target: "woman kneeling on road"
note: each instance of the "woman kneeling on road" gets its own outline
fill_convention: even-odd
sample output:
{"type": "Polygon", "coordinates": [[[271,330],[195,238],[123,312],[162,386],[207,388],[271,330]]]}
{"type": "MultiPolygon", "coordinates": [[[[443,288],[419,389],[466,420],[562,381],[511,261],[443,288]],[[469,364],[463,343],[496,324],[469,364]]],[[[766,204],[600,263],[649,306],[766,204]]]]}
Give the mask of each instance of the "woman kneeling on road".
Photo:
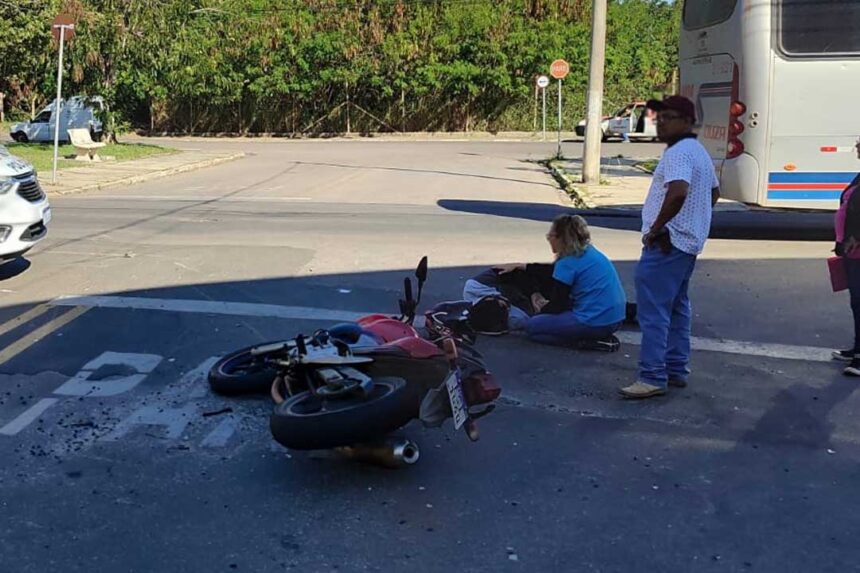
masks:
{"type": "MultiPolygon", "coordinates": [[[[529,339],[539,343],[608,351],[616,351],[620,345],[614,334],[625,320],[626,297],[617,272],[611,261],[591,243],[590,232],[584,218],[578,215],[561,215],[554,220],[546,237],[556,258],[552,271],[552,278],[562,287],[554,290],[569,299],[564,301],[547,299],[538,292],[531,297],[536,314],[528,319],[526,330],[529,339]],[[542,308],[559,307],[570,309],[555,313],[541,313],[542,308]]],[[[510,265],[499,269],[504,272],[524,267],[521,265],[510,265]]]]}

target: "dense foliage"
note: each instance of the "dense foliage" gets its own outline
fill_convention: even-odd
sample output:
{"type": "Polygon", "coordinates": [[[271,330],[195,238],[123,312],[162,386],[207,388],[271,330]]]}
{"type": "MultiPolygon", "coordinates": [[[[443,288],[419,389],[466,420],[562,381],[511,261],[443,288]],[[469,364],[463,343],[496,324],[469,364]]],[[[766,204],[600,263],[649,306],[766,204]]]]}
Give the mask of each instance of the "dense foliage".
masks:
{"type": "MultiPolygon", "coordinates": [[[[561,57],[571,63],[571,72],[564,84],[564,126],[568,129],[583,115],[588,69],[592,0],[0,0],[0,91],[6,93],[7,111],[30,114],[48,101],[55,89],[56,47],[50,33],[50,21],[62,10],[77,18],[76,36],[67,51],[64,93],[100,94],[109,102],[112,120],[161,131],[210,131],[318,133],[351,131],[492,130],[532,130],[536,111],[535,74],[547,72],[551,60],[561,57]]],[[[606,73],[606,106],[610,108],[669,89],[677,62],[678,4],[658,0],[610,0],[606,73]]],[[[555,128],[556,82],[547,89],[549,128],[555,128]]]]}

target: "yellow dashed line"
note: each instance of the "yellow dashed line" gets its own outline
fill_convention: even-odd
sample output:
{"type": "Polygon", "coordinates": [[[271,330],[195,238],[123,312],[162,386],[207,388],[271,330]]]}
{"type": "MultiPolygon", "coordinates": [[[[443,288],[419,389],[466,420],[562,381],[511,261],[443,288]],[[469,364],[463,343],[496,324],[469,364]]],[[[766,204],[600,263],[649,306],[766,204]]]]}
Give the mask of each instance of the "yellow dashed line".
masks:
{"type": "MultiPolygon", "coordinates": [[[[36,329],[27,335],[15,341],[0,352],[0,364],[7,362],[43,338],[69,323],[88,311],[92,307],[80,306],[76,306],[36,329]]],[[[5,328],[13,320],[1,325],[0,329],[5,328]]],[[[35,311],[37,307],[28,312],[35,311]]],[[[17,318],[25,316],[26,313],[17,318]]]]}
{"type": "Polygon", "coordinates": [[[51,308],[48,304],[41,304],[15,317],[0,325],[0,336],[5,334],[43,314],[51,308]]]}

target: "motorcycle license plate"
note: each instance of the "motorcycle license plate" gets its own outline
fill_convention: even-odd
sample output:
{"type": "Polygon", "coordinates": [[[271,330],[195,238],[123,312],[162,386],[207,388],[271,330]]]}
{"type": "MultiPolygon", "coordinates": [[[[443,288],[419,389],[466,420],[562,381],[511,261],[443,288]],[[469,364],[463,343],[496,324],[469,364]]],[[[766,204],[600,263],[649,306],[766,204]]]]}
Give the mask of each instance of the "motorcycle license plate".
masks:
{"type": "Polygon", "coordinates": [[[456,372],[452,372],[446,380],[446,385],[449,397],[454,423],[455,429],[460,429],[468,418],[468,411],[461,384],[460,378],[456,372]]]}

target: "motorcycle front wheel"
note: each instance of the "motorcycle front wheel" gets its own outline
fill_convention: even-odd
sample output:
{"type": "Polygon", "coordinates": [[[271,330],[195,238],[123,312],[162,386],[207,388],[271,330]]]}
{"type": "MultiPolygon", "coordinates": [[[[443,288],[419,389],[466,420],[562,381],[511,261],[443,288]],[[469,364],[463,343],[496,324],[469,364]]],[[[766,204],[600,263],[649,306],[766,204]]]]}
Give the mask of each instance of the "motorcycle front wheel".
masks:
{"type": "Polygon", "coordinates": [[[274,380],[278,374],[278,370],[267,363],[262,355],[256,356],[251,353],[254,349],[265,345],[259,344],[254,346],[237,350],[223,357],[214,364],[208,375],[208,381],[213,391],[218,394],[225,395],[256,394],[268,394],[274,380]]]}
{"type": "Polygon", "coordinates": [[[299,450],[327,449],[370,441],[384,436],[408,423],[418,413],[414,398],[409,391],[405,379],[394,377],[382,377],[374,379],[374,386],[368,397],[346,397],[324,400],[307,391],[296,394],[275,407],[270,419],[270,429],[274,439],[287,448],[299,450]]]}

